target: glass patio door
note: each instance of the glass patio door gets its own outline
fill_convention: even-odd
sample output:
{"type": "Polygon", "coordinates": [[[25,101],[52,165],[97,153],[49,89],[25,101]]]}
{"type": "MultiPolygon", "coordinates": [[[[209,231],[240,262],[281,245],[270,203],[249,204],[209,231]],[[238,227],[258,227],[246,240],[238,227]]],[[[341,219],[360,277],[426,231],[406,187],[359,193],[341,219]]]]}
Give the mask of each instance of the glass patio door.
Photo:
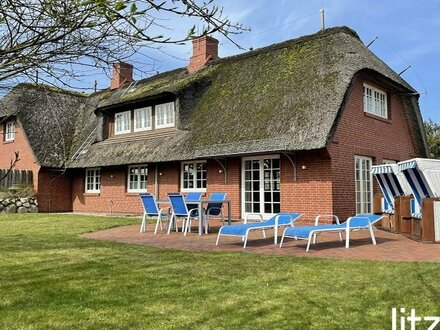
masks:
{"type": "Polygon", "coordinates": [[[368,157],[359,156],[355,156],[355,185],[356,207],[356,213],[371,213],[372,209],[372,173],[371,175],[372,158],[368,157]]]}
{"type": "Polygon", "coordinates": [[[279,156],[264,156],[262,157],[242,158],[242,193],[243,217],[250,213],[261,213],[265,218],[280,212],[280,161],[279,156]]]}

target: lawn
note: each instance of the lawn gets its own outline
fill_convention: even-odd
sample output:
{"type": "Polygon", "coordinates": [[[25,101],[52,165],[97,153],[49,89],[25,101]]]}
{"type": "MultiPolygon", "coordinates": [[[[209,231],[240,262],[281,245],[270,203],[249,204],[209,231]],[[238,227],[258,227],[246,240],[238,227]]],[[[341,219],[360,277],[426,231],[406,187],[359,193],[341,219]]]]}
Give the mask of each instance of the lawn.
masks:
{"type": "Polygon", "coordinates": [[[79,234],[115,226],[137,223],[138,219],[45,214],[3,215],[0,220],[0,328],[15,329],[76,329],[80,328],[99,329],[179,328],[186,329],[243,328],[328,329],[391,329],[391,307],[415,308],[419,316],[440,316],[440,264],[427,263],[375,262],[316,259],[260,255],[249,253],[192,253],[79,238],[79,234]]]}

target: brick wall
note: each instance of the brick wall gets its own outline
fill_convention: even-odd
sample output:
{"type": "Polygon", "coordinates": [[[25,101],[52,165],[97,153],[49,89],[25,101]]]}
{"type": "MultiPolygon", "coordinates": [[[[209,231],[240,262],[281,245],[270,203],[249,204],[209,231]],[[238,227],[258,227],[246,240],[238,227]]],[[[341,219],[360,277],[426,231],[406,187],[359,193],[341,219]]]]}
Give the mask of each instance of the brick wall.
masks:
{"type": "Polygon", "coordinates": [[[39,204],[39,212],[67,212],[72,211],[72,202],[71,198],[72,194],[71,192],[72,188],[72,179],[70,175],[60,170],[52,170],[44,168],[41,168],[38,175],[38,186],[37,197],[39,204]]]}
{"type": "MultiPolygon", "coordinates": [[[[292,164],[285,156],[281,156],[281,201],[282,211],[297,212],[304,213],[303,222],[311,222],[317,214],[332,212],[332,206],[331,164],[329,159],[322,156],[321,152],[308,152],[298,154],[297,165],[297,180],[294,179],[294,169],[292,164]]],[[[85,170],[77,170],[72,173],[73,178],[72,193],[73,210],[79,212],[102,212],[107,213],[111,211],[115,213],[139,214],[143,211],[137,193],[127,193],[127,167],[101,168],[101,190],[100,194],[92,193],[84,193],[85,176],[85,170]]],[[[228,192],[227,198],[231,200],[231,209],[232,217],[236,219],[241,218],[242,213],[241,202],[241,157],[227,159],[223,164],[226,168],[226,183],[225,179],[225,173],[221,165],[215,160],[207,160],[207,191],[203,197],[208,197],[211,192],[228,192]]],[[[149,192],[156,194],[161,199],[167,199],[167,192],[180,192],[180,162],[157,164],[158,186],[155,185],[156,164],[149,164],[147,188],[149,192]]],[[[227,211],[225,206],[225,215],[227,211]]]]}
{"type": "Polygon", "coordinates": [[[293,166],[287,157],[283,156],[281,164],[281,207],[283,212],[294,212],[303,213],[304,215],[299,222],[305,224],[313,223],[315,216],[321,214],[332,214],[333,203],[332,194],[332,173],[331,160],[320,151],[298,152],[294,159],[296,167],[296,182],[294,178],[294,170],[293,166]]]}
{"type": "MultiPolygon", "coordinates": [[[[373,164],[382,164],[383,159],[399,161],[423,155],[417,155],[414,148],[402,102],[401,97],[397,95],[387,86],[374,81],[363,75],[359,75],[354,79],[351,92],[347,99],[345,109],[341,117],[339,124],[329,151],[332,158],[333,186],[333,196],[334,212],[342,217],[346,217],[355,214],[354,155],[373,157],[373,164]],[[363,112],[363,82],[387,92],[388,96],[388,120],[374,117],[363,112]]],[[[381,192],[373,177],[374,192],[381,192]]]]}

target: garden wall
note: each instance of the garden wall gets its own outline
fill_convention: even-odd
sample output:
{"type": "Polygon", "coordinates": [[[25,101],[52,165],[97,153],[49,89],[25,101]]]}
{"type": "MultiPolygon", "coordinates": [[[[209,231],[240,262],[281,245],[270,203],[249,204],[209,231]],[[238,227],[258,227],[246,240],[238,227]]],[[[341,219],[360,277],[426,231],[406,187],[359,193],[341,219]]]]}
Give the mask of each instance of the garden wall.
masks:
{"type": "Polygon", "coordinates": [[[38,213],[38,203],[36,197],[30,197],[28,198],[8,198],[0,199],[0,213],[38,213]]]}

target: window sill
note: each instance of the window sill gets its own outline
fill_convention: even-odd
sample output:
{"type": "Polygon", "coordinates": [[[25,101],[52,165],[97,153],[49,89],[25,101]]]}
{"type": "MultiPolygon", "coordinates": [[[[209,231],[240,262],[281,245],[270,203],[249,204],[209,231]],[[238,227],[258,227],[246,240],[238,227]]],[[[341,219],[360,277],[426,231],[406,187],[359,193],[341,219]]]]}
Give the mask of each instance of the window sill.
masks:
{"type": "Polygon", "coordinates": [[[16,140],[7,140],[9,141],[4,140],[3,143],[4,144],[9,144],[14,142],[16,140]]]}
{"type": "Polygon", "coordinates": [[[179,192],[184,193],[202,193],[202,196],[205,196],[206,194],[206,189],[202,190],[198,189],[183,189],[179,192]]]}
{"type": "Polygon", "coordinates": [[[371,118],[387,123],[391,124],[393,122],[389,119],[385,118],[372,114],[368,113],[364,111],[364,115],[367,117],[371,118]]]}
{"type": "Polygon", "coordinates": [[[100,192],[86,192],[82,195],[84,196],[89,197],[96,197],[100,196],[100,192]]]}
{"type": "Polygon", "coordinates": [[[125,196],[130,197],[138,197],[139,195],[140,194],[147,193],[147,191],[141,191],[137,192],[127,192],[126,191],[125,196]]]}

